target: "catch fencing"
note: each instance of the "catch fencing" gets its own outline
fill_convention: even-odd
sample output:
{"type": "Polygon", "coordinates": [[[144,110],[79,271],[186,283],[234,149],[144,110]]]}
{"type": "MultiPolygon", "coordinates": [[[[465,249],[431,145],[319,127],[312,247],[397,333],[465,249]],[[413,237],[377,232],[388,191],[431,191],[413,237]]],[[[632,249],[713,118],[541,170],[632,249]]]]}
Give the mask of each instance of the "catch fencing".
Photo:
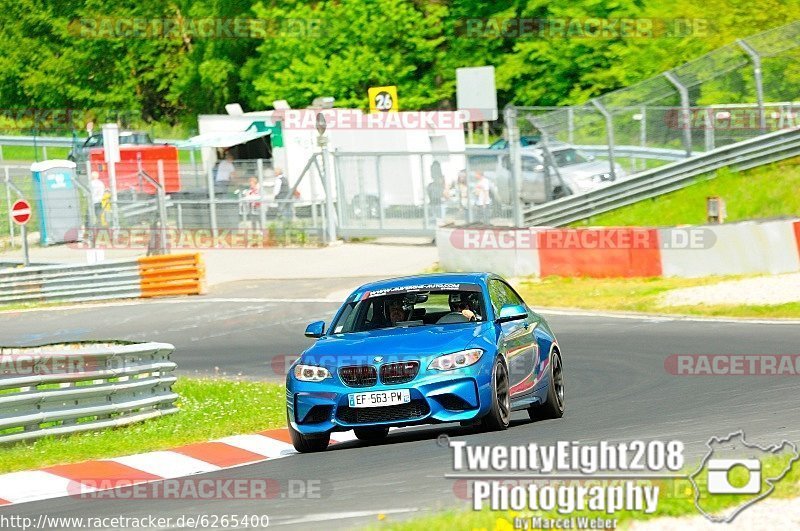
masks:
{"type": "Polygon", "coordinates": [[[171,389],[177,378],[172,374],[177,365],[169,359],[174,346],[164,343],[142,343],[134,344],[98,342],[47,345],[34,347],[0,347],[0,443],[9,443],[52,435],[63,435],[83,431],[121,426],[177,412],[175,401],[180,397],[171,389]]]}

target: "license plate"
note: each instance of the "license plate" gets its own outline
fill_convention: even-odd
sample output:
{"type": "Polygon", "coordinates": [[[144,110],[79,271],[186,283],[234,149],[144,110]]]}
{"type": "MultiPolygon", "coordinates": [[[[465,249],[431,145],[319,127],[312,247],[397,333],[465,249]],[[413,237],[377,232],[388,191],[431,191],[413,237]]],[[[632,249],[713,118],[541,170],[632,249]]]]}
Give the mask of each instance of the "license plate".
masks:
{"type": "Polygon", "coordinates": [[[349,401],[350,408],[357,408],[378,407],[410,403],[410,391],[407,389],[400,390],[367,392],[363,393],[353,393],[348,395],[349,401]]]}

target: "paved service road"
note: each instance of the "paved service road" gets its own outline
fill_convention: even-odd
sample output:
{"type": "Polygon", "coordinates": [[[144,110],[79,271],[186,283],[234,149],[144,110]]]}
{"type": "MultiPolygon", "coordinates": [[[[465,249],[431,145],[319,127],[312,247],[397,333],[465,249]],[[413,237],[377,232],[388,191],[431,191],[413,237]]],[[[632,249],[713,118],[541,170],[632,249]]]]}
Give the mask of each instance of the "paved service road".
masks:
{"type": "MultiPolygon", "coordinates": [[[[451,451],[435,443],[442,432],[475,444],[502,444],[553,443],[557,441],[629,441],[633,439],[681,439],[691,461],[700,458],[707,439],[743,428],[750,442],[765,444],[785,439],[800,441],[800,412],[797,377],[672,376],[663,369],[666,356],[678,353],[735,354],[796,353],[800,344],[800,326],[796,324],[754,324],[718,321],[684,321],[662,318],[624,318],[557,313],[548,316],[563,349],[568,409],[563,419],[531,423],[523,412],[514,415],[514,425],[506,432],[478,433],[450,425],[393,431],[384,445],[368,446],[358,442],[343,443],[321,454],[299,455],[205,475],[209,478],[309,479],[322,481],[322,499],[279,498],[271,501],[227,500],[206,501],[172,500],[80,500],[67,498],[0,508],[0,514],[78,516],[154,515],[175,517],[185,514],[269,514],[272,526],[283,524],[288,528],[345,528],[377,523],[376,515],[384,512],[391,521],[422,511],[465,503],[456,493],[461,485],[443,477],[451,468],[451,451]]],[[[209,296],[224,302],[198,303],[193,299],[177,302],[7,315],[0,321],[0,344],[89,338],[100,329],[110,336],[171,341],[177,345],[175,358],[184,371],[211,371],[214,366],[253,377],[272,377],[268,356],[285,351],[299,352],[308,342],[301,335],[306,321],[328,317],[337,305],[326,302],[271,303],[233,300],[237,298],[305,298],[316,289],[314,285],[275,286],[267,282],[231,287],[209,296]]],[[[352,287],[349,282],[330,291],[352,287]]]]}

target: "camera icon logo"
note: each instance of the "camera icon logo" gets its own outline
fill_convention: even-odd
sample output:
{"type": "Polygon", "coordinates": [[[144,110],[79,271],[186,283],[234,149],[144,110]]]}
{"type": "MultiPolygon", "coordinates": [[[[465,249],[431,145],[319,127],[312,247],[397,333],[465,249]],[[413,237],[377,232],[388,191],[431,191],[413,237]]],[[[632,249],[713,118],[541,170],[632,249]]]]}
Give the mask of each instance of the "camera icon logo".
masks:
{"type": "Polygon", "coordinates": [[[707,490],[709,494],[758,494],[761,490],[761,462],[756,459],[710,459],[707,464],[708,475],[707,478],[707,490]],[[748,475],[748,479],[746,484],[739,486],[735,486],[731,480],[731,473],[738,469],[742,469],[747,471],[748,475]]]}

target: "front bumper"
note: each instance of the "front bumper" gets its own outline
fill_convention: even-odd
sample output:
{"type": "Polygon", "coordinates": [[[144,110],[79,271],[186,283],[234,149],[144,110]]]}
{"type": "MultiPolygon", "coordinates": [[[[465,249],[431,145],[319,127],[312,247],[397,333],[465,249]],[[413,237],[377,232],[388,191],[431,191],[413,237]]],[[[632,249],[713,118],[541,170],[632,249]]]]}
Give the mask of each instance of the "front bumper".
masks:
{"type": "Polygon", "coordinates": [[[485,415],[491,406],[491,370],[487,375],[482,368],[484,363],[480,362],[474,366],[447,372],[425,372],[406,384],[386,385],[379,384],[371,387],[351,387],[345,385],[335,377],[325,382],[301,382],[290,376],[287,381],[287,406],[288,416],[293,428],[303,434],[310,434],[337,431],[346,431],[356,427],[373,426],[405,426],[419,424],[472,421],[485,415]],[[411,403],[401,405],[369,408],[349,408],[348,395],[352,393],[398,390],[409,389],[411,403]]]}

